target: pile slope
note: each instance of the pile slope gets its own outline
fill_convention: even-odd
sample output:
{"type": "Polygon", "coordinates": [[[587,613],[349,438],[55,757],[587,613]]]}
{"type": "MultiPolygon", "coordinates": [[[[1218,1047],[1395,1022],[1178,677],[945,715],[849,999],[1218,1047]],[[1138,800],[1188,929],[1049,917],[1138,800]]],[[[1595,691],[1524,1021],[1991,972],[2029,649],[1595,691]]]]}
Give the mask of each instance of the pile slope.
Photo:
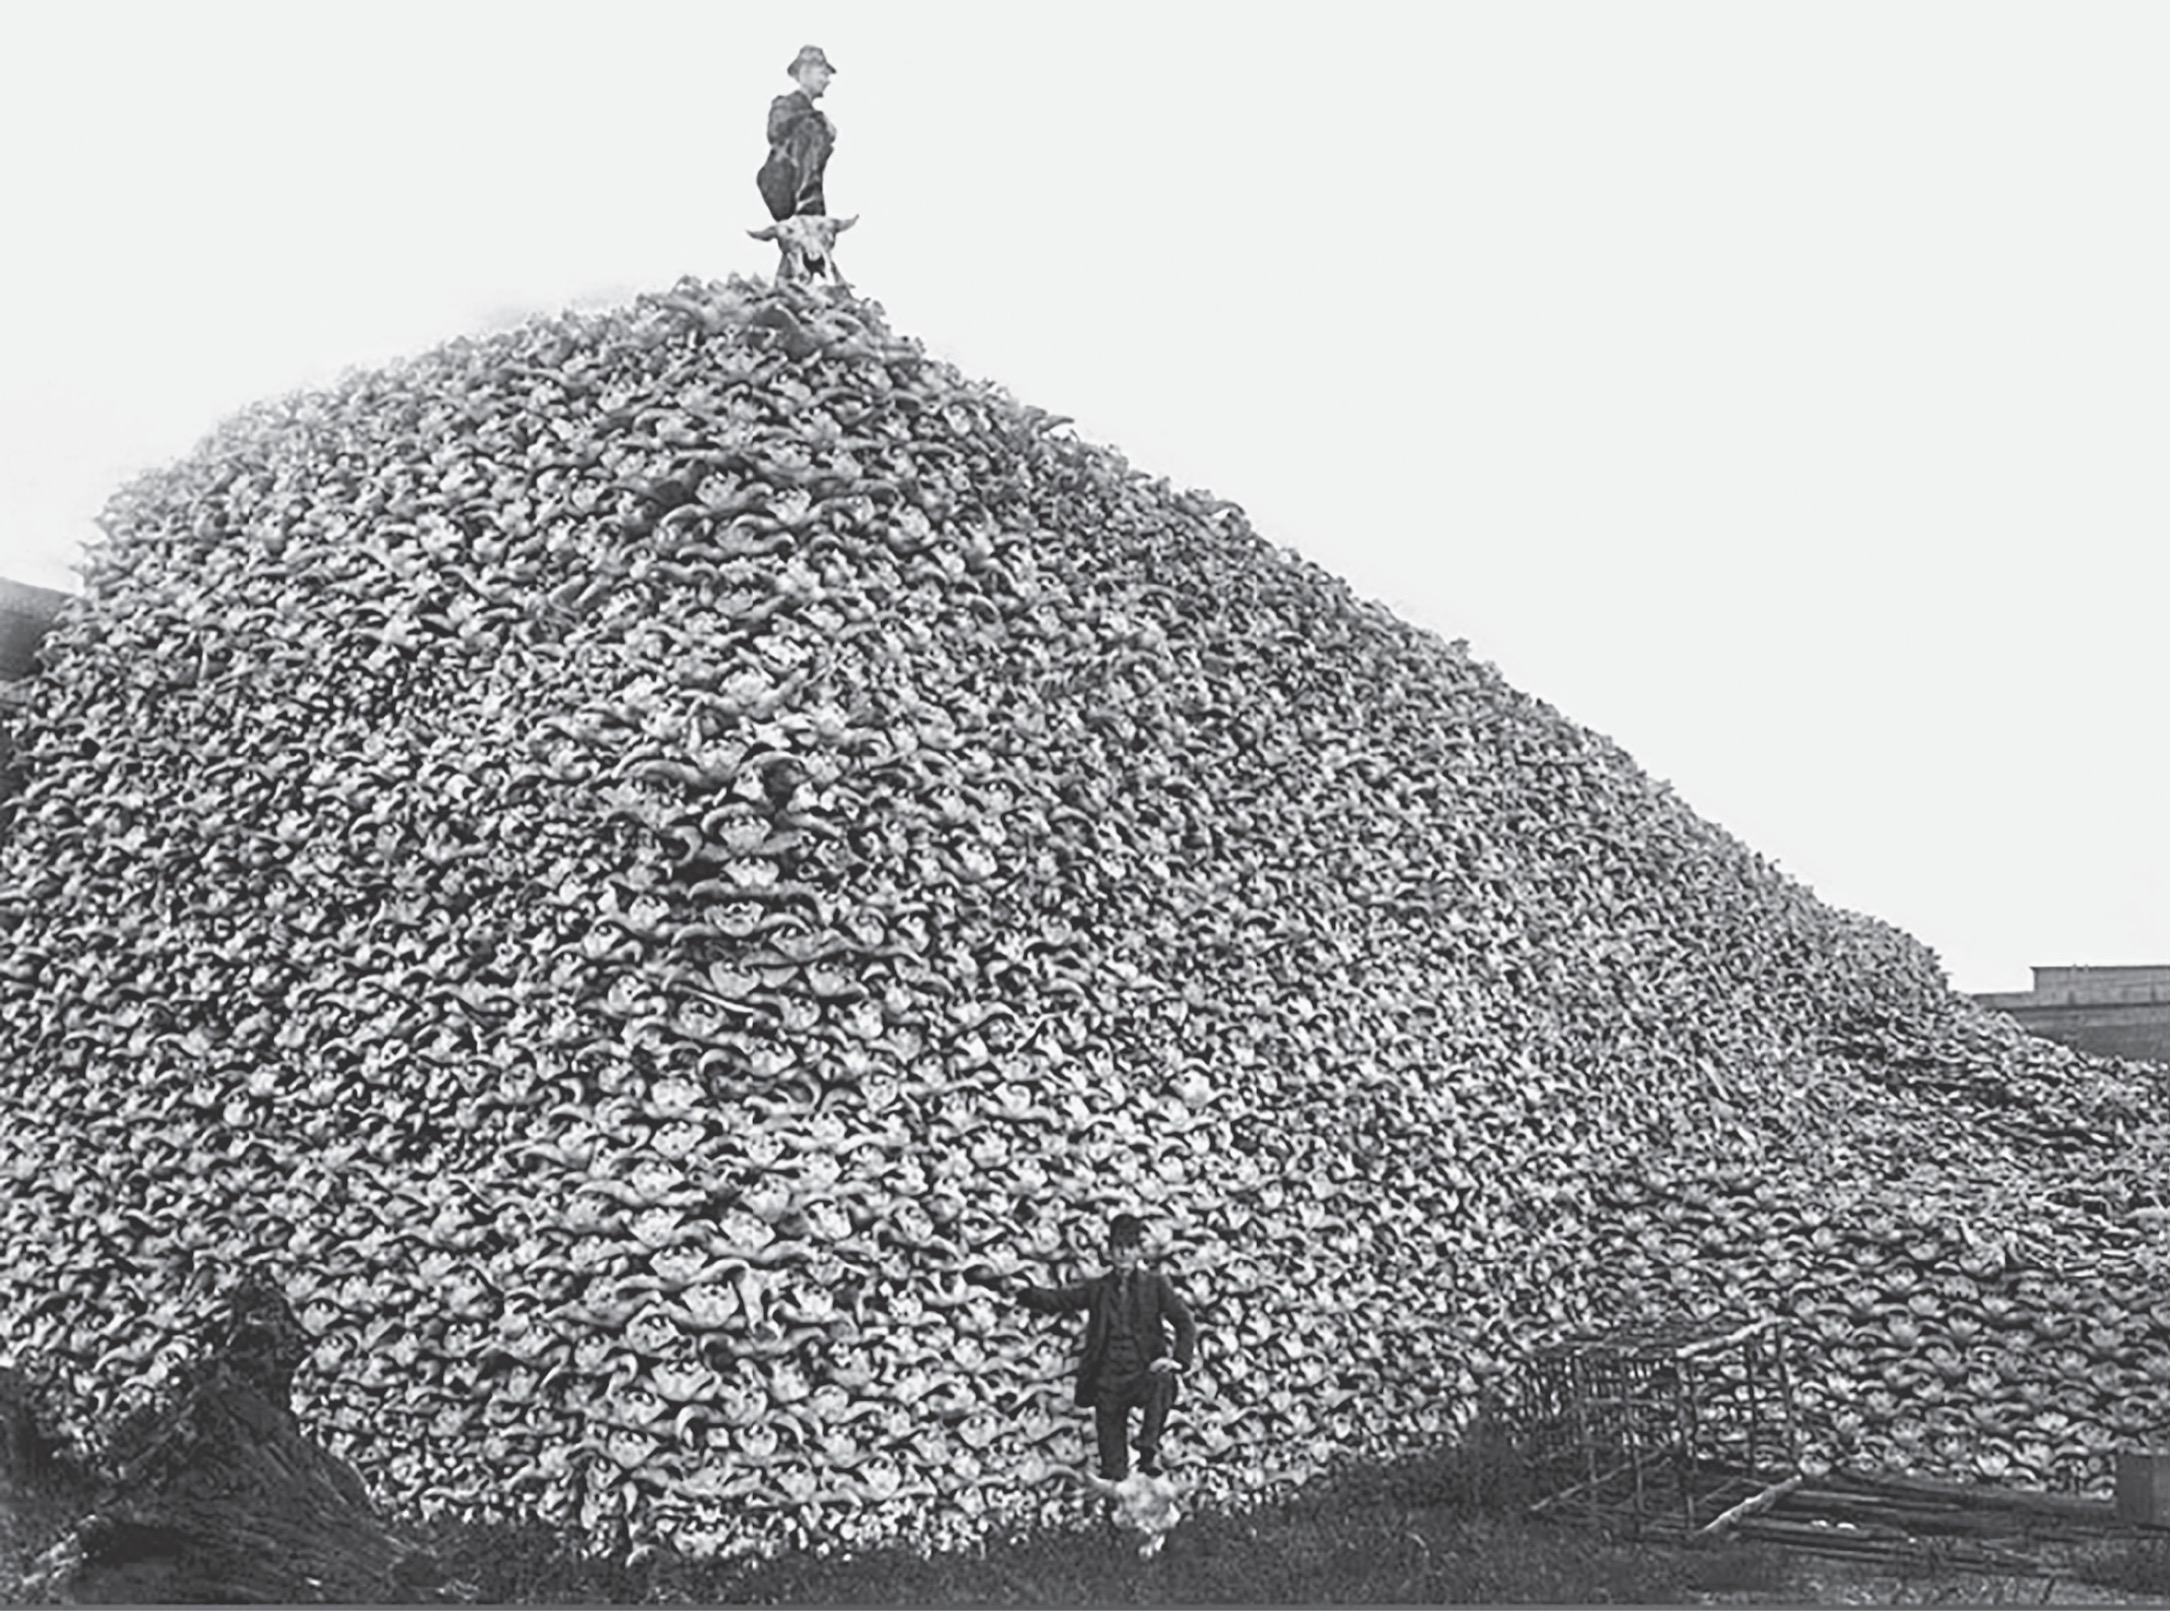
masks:
{"type": "Polygon", "coordinates": [[[2120,1417],[2161,1415],[2170,1372],[2145,1191],[2161,1171],[2152,1076],[2033,1042],[1949,992],[1931,955],[1884,924],[1828,909],[1590,733],[1253,532],[1235,506],[1171,489],[888,331],[877,305],[692,280],[621,310],[539,322],[255,408],[118,497],[18,733],[24,778],[1,847],[0,1355],[69,1372],[89,1425],[158,1388],[190,1290],[244,1264],[272,1270],[315,1336],[295,1405],[391,1504],[465,1514],[532,1513],[705,1549],[977,1535],[995,1518],[1057,1512],[1085,1440],[1067,1398],[1065,1333],[1005,1301],[1002,1280],[1080,1273],[1111,1210],[1148,1211],[1206,1333],[1174,1441],[1204,1499],[1287,1487],[1341,1461],[1446,1438],[1522,1350],[1621,1316],[1793,1313],[1817,1458],[2097,1483],[2120,1417]]]}

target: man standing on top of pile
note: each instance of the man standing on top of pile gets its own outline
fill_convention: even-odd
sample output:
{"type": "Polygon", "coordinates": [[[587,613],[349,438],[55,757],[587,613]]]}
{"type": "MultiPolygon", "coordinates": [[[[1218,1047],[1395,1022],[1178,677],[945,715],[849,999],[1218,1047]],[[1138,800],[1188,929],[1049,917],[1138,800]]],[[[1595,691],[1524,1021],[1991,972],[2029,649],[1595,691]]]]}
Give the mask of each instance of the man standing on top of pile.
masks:
{"type": "Polygon", "coordinates": [[[787,70],[799,87],[773,100],[766,122],[770,151],[757,176],[757,186],[774,219],[779,222],[795,216],[825,216],[824,171],[835,142],[835,126],[813,104],[825,91],[835,71],[819,46],[803,46],[787,70]]]}

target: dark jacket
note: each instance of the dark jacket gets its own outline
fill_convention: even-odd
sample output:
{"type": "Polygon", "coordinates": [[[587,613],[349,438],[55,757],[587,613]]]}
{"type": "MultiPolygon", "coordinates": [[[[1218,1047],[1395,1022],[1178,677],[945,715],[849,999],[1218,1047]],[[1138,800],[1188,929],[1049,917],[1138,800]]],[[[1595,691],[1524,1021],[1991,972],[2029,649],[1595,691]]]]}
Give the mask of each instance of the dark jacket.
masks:
{"type": "Polygon", "coordinates": [[[803,90],[795,90],[773,100],[766,123],[770,151],[756,182],[775,219],[780,220],[795,215],[824,216],[826,212],[824,185],[825,168],[835,142],[835,127],[803,90]]]}
{"type": "MultiPolygon", "coordinates": [[[[1111,1270],[1097,1277],[1060,1288],[1023,1287],[1018,1300],[1027,1308],[1040,1313],[1085,1312],[1088,1317],[1083,1350],[1076,1381],[1075,1403],[1087,1407],[1094,1402],[1108,1348],[1117,1297],[1117,1273],[1111,1270]]],[[[1174,1359],[1187,1369],[1194,1355],[1196,1331],[1191,1312],[1165,1275],[1151,1270],[1138,1271],[1133,1325],[1138,1348],[1147,1365],[1169,1353],[1168,1326],[1174,1329],[1174,1359]]],[[[1168,1383],[1172,1403],[1174,1383],[1172,1376],[1168,1383]]]]}

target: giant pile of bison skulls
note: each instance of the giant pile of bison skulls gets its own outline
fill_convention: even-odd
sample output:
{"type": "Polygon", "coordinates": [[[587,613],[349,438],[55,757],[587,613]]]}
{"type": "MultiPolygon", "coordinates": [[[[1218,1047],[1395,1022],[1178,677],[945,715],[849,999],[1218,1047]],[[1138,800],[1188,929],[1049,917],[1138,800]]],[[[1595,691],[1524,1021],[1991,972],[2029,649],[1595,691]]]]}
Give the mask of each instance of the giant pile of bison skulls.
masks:
{"type": "Polygon", "coordinates": [[[1234,506],[1162,484],[886,330],[878,308],[793,288],[689,282],[618,311],[539,322],[255,408],[118,496],[17,734],[25,781],[0,828],[0,1360],[60,1373],[94,1429],[158,1390],[195,1293],[241,1267],[272,1270],[313,1336],[296,1407],[391,1503],[433,1514],[530,1515],[702,1549],[973,1537],[997,1520],[1061,1514],[1086,1433],[1067,1396],[1068,1328],[1019,1313],[999,1283],[1085,1273],[1110,1211],[1146,1212],[1206,1335],[1170,1444],[1204,1501],[1282,1490],[1340,1462],[1447,1440],[1526,1349],[1623,1318],[1792,1315],[1811,1458],[2019,1481],[2101,1483],[2108,1444],[2170,1406],[2170,1344],[2144,1188],[2162,1174],[2154,1084],[2023,1037],[1948,992],[1933,957],[1885,925],[1826,908],[1596,737],[1254,533],[1234,506]]]}

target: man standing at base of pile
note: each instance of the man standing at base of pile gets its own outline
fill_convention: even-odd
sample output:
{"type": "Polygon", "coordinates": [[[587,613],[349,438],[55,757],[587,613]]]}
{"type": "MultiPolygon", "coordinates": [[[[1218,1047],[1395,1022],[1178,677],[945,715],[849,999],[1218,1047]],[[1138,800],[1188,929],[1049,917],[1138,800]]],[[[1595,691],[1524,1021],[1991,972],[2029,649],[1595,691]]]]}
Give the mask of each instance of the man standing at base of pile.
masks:
{"type": "Polygon", "coordinates": [[[1128,1213],[1115,1216],[1107,1235],[1109,1270],[1099,1277],[1053,1289],[1024,1284],[1015,1293],[1021,1305],[1037,1313],[1085,1312],[1088,1316],[1083,1352],[1076,1379],[1075,1404],[1093,1408],[1100,1477],[1119,1482],[1128,1475],[1127,1433],[1131,1410],[1141,1411],[1136,1443],[1141,1473],[1159,1475],[1162,1434],[1179,1374],[1188,1369],[1194,1355],[1196,1332],[1191,1312],[1167,1276],[1143,1265],[1144,1223],[1128,1213]],[[1167,1333],[1174,1330],[1172,1355],[1167,1333]]]}
{"type": "Polygon", "coordinates": [[[824,171],[835,142],[835,126],[814,104],[827,88],[835,70],[818,46],[803,46],[787,70],[799,87],[773,100],[766,123],[770,151],[757,176],[757,185],[773,218],[779,222],[794,216],[825,217],[824,171]]]}

